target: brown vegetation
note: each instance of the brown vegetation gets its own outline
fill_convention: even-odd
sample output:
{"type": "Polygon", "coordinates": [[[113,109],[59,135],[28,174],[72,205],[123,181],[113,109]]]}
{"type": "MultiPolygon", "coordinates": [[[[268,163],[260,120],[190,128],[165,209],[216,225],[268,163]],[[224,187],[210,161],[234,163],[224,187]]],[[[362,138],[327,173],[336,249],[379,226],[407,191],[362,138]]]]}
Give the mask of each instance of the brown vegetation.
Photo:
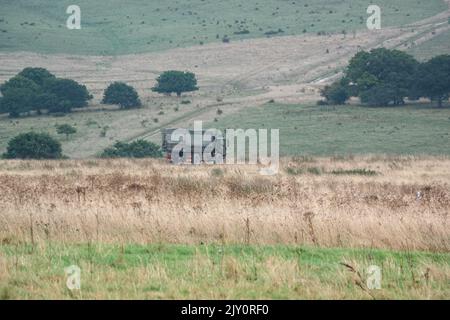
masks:
{"type": "Polygon", "coordinates": [[[312,159],[306,158],[284,159],[280,175],[272,177],[261,177],[254,166],[173,166],[162,162],[147,160],[119,160],[51,161],[4,161],[0,163],[0,239],[1,243],[37,243],[41,241],[77,242],[212,243],[298,244],[331,247],[369,247],[412,250],[450,251],[449,209],[450,205],[450,160],[445,158],[410,158],[370,157],[355,159],[312,159]],[[363,174],[333,175],[333,170],[346,170],[363,174]],[[375,170],[378,174],[365,176],[362,169],[375,170]]]}

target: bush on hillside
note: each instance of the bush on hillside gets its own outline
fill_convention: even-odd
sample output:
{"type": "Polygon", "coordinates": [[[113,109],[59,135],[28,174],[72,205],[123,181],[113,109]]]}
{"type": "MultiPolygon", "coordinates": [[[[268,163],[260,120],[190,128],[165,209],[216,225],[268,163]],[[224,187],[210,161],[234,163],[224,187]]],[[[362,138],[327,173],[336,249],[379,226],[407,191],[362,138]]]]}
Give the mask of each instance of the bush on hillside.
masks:
{"type": "Polygon", "coordinates": [[[61,135],[63,134],[67,136],[65,137],[68,139],[70,135],[75,134],[77,131],[78,130],[74,127],[68,124],[63,124],[61,125],[57,125],[56,128],[57,133],[61,135]]]}
{"type": "Polygon", "coordinates": [[[157,145],[153,143],[142,140],[138,140],[130,143],[116,142],[113,147],[105,149],[101,156],[103,158],[157,158],[162,157],[162,153],[161,148],[157,145]]]}
{"type": "Polygon", "coordinates": [[[20,134],[9,141],[7,148],[7,152],[3,155],[4,158],[9,159],[57,159],[62,158],[62,149],[60,143],[49,135],[45,133],[40,133],[30,132],[28,133],[20,134]]]}
{"type": "Polygon", "coordinates": [[[349,94],[347,89],[345,85],[340,82],[337,82],[333,84],[325,87],[321,92],[321,96],[323,96],[328,104],[341,105],[345,104],[345,103],[349,98],[349,94]]]}

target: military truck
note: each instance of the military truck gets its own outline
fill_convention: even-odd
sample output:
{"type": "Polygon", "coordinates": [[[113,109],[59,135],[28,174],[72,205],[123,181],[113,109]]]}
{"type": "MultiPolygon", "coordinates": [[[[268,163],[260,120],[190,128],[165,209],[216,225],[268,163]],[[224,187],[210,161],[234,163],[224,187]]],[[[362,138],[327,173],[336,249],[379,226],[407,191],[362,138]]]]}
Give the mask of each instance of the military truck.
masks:
{"type": "MultiPolygon", "coordinates": [[[[219,134],[217,138],[213,134],[210,141],[205,141],[202,138],[202,144],[201,148],[195,148],[194,141],[194,130],[187,130],[191,138],[191,145],[185,147],[191,149],[191,152],[186,152],[185,148],[181,148],[176,157],[173,157],[173,151],[176,146],[183,143],[183,139],[178,140],[174,140],[173,133],[180,128],[167,128],[162,130],[162,150],[167,160],[173,163],[190,163],[194,164],[207,163],[211,164],[220,163],[224,163],[226,158],[226,147],[225,138],[219,134]],[[210,154],[205,153],[205,149],[213,143],[215,144],[215,148],[213,148],[210,154]]],[[[202,137],[204,137],[206,130],[202,130],[202,137]]]]}

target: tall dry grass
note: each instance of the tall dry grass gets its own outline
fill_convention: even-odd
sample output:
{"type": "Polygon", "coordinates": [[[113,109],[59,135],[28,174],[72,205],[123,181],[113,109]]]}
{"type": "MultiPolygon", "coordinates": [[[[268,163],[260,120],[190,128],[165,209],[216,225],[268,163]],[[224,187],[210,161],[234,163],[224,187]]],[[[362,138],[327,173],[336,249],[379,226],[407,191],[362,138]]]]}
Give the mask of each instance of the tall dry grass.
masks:
{"type": "Polygon", "coordinates": [[[393,157],[335,158],[320,158],[299,157],[283,160],[280,175],[272,177],[259,176],[256,166],[174,166],[160,161],[142,160],[26,161],[0,161],[0,243],[37,243],[43,241],[74,242],[203,243],[216,242],[220,243],[297,244],[331,247],[368,247],[413,250],[450,251],[449,213],[450,209],[450,162],[448,158],[393,157]],[[365,175],[368,169],[377,174],[365,175]]]}

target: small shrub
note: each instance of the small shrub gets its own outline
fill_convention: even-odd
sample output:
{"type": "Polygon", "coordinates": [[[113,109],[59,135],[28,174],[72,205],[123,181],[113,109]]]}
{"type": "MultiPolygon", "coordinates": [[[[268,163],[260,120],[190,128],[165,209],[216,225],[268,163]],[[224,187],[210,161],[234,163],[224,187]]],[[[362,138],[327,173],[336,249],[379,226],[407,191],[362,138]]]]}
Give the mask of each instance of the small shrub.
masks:
{"type": "Polygon", "coordinates": [[[101,137],[106,137],[107,131],[109,130],[109,126],[104,126],[101,131],[100,134],[101,137]]]}
{"type": "Polygon", "coordinates": [[[321,168],[315,167],[309,167],[308,169],[307,167],[307,172],[314,175],[321,175],[323,171],[321,168]]]}
{"type": "Polygon", "coordinates": [[[284,32],[281,28],[277,30],[270,30],[264,33],[264,35],[268,36],[275,35],[282,33],[284,33],[284,32]]]}
{"type": "Polygon", "coordinates": [[[86,126],[98,126],[98,122],[94,120],[90,119],[88,119],[85,123],[86,126]]]}
{"type": "Polygon", "coordinates": [[[241,35],[250,34],[250,31],[246,29],[242,30],[234,32],[235,35],[241,35]]]}
{"type": "Polygon", "coordinates": [[[286,173],[289,175],[294,175],[292,176],[301,175],[305,173],[305,170],[302,168],[293,167],[289,167],[285,169],[286,173]]]}
{"type": "Polygon", "coordinates": [[[314,157],[307,155],[302,155],[298,156],[294,156],[292,159],[293,162],[298,163],[311,163],[316,162],[316,159],[314,157]]]}
{"type": "Polygon", "coordinates": [[[365,169],[349,169],[351,170],[337,169],[332,171],[331,174],[336,175],[355,175],[370,176],[374,176],[378,175],[378,172],[363,168],[365,169]]]}
{"type": "Polygon", "coordinates": [[[105,149],[101,156],[103,158],[157,158],[162,157],[162,153],[161,148],[157,145],[153,143],[143,140],[138,140],[130,143],[116,142],[113,147],[105,149]]]}
{"type": "Polygon", "coordinates": [[[146,127],[147,122],[148,124],[148,119],[144,119],[140,122],[142,127],[146,127]]]}
{"type": "Polygon", "coordinates": [[[323,96],[329,104],[333,104],[342,105],[348,100],[350,96],[347,87],[341,82],[337,82],[333,84],[325,87],[321,92],[321,96],[323,96]]]}
{"type": "Polygon", "coordinates": [[[67,139],[68,139],[71,134],[75,134],[77,132],[76,128],[68,124],[64,124],[60,125],[57,125],[56,128],[57,133],[61,135],[61,134],[65,134],[67,139]]]}
{"type": "Polygon", "coordinates": [[[224,174],[223,170],[219,168],[214,168],[213,170],[212,168],[211,175],[214,177],[222,177],[224,174]]]}

